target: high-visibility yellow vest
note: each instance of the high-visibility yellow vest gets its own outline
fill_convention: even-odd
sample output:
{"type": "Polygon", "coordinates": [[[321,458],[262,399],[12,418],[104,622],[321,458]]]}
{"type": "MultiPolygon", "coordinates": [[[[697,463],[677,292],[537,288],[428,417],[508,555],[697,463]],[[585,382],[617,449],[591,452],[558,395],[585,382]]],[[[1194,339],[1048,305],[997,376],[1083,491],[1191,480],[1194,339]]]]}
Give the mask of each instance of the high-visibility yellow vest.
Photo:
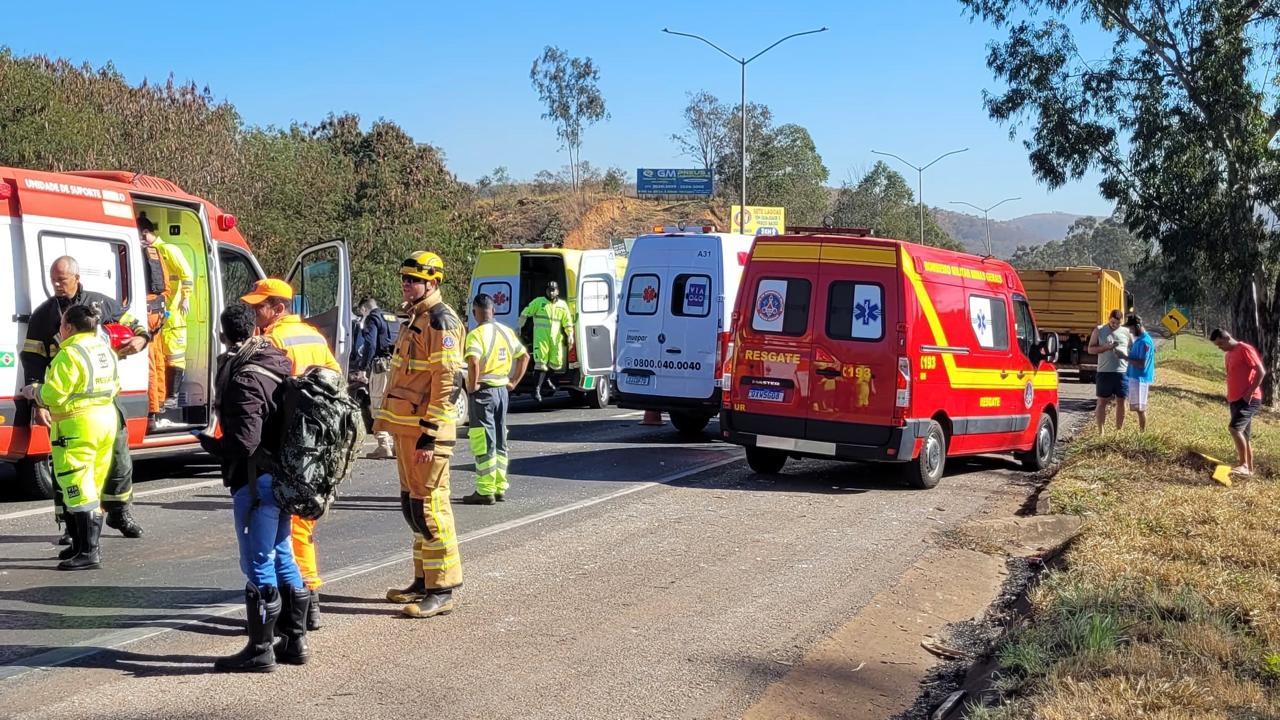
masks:
{"type": "Polygon", "coordinates": [[[49,409],[55,421],[76,415],[90,408],[110,405],[119,391],[119,382],[116,355],[107,342],[95,332],[82,332],[65,339],[46,371],[45,380],[39,385],[38,400],[40,405],[49,409]]]}
{"type": "Polygon", "coordinates": [[[505,386],[509,381],[514,360],[528,353],[513,330],[498,322],[492,321],[479,326],[468,333],[464,343],[464,359],[477,358],[479,369],[479,384],[488,387],[496,387],[505,386]]]}

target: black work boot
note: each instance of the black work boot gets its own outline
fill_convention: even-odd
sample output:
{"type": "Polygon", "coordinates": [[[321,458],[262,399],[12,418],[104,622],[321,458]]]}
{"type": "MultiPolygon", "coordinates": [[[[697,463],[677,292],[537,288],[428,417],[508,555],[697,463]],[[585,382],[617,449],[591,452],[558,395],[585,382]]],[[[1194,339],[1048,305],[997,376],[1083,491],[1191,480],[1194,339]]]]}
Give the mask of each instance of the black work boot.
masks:
{"type": "Polygon", "coordinates": [[[461,500],[463,504],[472,505],[492,505],[497,501],[493,495],[483,495],[478,492],[474,492],[470,494],[463,496],[461,500]]]}
{"type": "Polygon", "coordinates": [[[505,492],[497,492],[494,496],[495,502],[506,502],[505,492]]]}
{"type": "Polygon", "coordinates": [[[310,593],[310,599],[306,619],[306,627],[308,631],[315,631],[321,629],[323,626],[320,613],[320,597],[317,589],[313,589],[309,591],[310,593]]]}
{"type": "Polygon", "coordinates": [[[68,538],[67,547],[60,551],[57,557],[61,560],[68,560],[78,555],[81,551],[82,545],[77,533],[74,528],[74,521],[70,513],[66,513],[63,517],[64,529],[65,533],[64,537],[68,538]]]}
{"type": "Polygon", "coordinates": [[[244,648],[236,654],[218,659],[214,662],[217,670],[227,672],[270,672],[276,669],[276,660],[273,647],[274,630],[281,613],[281,597],[275,586],[264,586],[260,592],[253,584],[246,584],[245,598],[248,640],[244,648]]]}
{"type": "Polygon", "coordinates": [[[99,542],[103,519],[103,514],[91,511],[68,513],[75,523],[74,534],[80,551],[70,558],[58,564],[57,569],[69,571],[97,569],[101,567],[101,560],[99,542]]]}
{"type": "MultiPolygon", "coordinates": [[[[61,536],[54,543],[60,546],[68,546],[72,544],[73,540],[73,532],[68,511],[67,513],[60,501],[55,503],[55,520],[61,528],[62,532],[61,536]]],[[[54,492],[59,492],[56,488],[54,492]]]]}
{"type": "Polygon", "coordinates": [[[132,517],[128,505],[120,508],[115,508],[108,512],[105,522],[106,525],[121,532],[124,537],[135,539],[143,536],[143,530],[132,517]]]}
{"type": "Polygon", "coordinates": [[[276,662],[294,665],[302,665],[307,663],[310,654],[306,639],[308,610],[311,600],[311,591],[304,587],[287,586],[280,587],[282,606],[280,617],[276,627],[279,637],[274,648],[276,662]]]}
{"type": "Polygon", "coordinates": [[[390,602],[401,604],[412,603],[417,603],[424,599],[427,593],[424,578],[416,576],[414,580],[407,588],[401,589],[392,588],[387,590],[386,595],[386,599],[390,602]]]}
{"type": "Polygon", "coordinates": [[[447,590],[439,590],[430,592],[423,600],[418,603],[406,605],[402,610],[402,614],[414,618],[427,618],[447,614],[453,610],[455,606],[452,589],[447,590]]]}

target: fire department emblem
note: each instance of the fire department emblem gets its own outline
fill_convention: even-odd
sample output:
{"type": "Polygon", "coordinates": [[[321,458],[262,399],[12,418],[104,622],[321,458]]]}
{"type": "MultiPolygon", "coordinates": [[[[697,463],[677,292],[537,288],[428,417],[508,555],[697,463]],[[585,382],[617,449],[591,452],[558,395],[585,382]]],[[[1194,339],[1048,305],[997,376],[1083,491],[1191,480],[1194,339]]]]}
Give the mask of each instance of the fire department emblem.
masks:
{"type": "Polygon", "coordinates": [[[767,290],[759,296],[757,303],[757,314],[764,320],[768,322],[774,321],[781,317],[783,313],[783,299],[781,294],[775,290],[767,290]]]}
{"type": "Polygon", "coordinates": [[[454,338],[451,336],[446,335],[442,342],[443,347],[446,349],[451,349],[456,345],[454,338]]]}
{"type": "Polygon", "coordinates": [[[1024,406],[1029,409],[1032,405],[1034,401],[1034,387],[1032,381],[1027,381],[1024,388],[1024,406]]]}

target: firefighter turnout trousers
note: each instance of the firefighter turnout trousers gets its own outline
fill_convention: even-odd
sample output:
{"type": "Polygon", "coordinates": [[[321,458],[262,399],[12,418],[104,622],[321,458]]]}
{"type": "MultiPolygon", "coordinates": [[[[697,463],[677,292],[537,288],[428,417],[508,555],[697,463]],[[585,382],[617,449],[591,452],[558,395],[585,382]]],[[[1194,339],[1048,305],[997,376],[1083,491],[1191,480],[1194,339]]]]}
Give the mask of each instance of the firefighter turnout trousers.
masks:
{"type": "Polygon", "coordinates": [[[507,425],[508,391],[505,386],[489,387],[482,386],[469,396],[469,442],[475,460],[476,484],[476,493],[485,496],[506,493],[509,486],[507,475],[508,460],[507,439],[507,425]]]}
{"type": "Polygon", "coordinates": [[[415,578],[422,578],[427,590],[442,590],[462,585],[462,570],[455,525],[450,500],[450,474],[451,448],[437,442],[431,463],[417,463],[415,441],[411,438],[396,436],[396,458],[400,477],[402,514],[414,534],[413,559],[415,578]]]}
{"type": "Polygon", "coordinates": [[[108,471],[102,478],[102,483],[99,488],[100,501],[103,509],[108,512],[120,510],[129,506],[132,496],[133,464],[129,447],[128,428],[123,410],[117,401],[113,406],[117,419],[117,430],[114,437],[111,463],[108,471]]]}

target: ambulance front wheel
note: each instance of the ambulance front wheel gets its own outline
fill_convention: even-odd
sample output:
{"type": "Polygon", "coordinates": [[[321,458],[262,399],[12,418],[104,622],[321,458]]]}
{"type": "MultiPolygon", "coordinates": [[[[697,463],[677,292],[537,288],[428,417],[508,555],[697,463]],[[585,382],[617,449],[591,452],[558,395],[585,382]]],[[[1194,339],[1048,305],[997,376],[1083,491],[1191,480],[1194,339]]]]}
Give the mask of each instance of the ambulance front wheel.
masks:
{"type": "Polygon", "coordinates": [[[752,470],[759,474],[771,475],[779,473],[787,461],[787,454],[781,451],[753,446],[745,448],[747,463],[752,470]]]}
{"type": "Polygon", "coordinates": [[[942,427],[935,421],[930,421],[926,429],[919,456],[903,466],[903,480],[910,487],[920,489],[930,489],[936,486],[942,478],[945,468],[947,448],[947,439],[942,427]]]}
{"type": "Polygon", "coordinates": [[[1044,470],[1051,466],[1054,460],[1056,448],[1056,430],[1052,419],[1047,413],[1041,415],[1037,427],[1034,444],[1031,450],[1018,456],[1024,469],[1028,471],[1036,472],[1044,470]]]}
{"type": "Polygon", "coordinates": [[[46,500],[53,498],[55,490],[50,458],[46,456],[41,458],[28,458],[16,463],[17,478],[23,494],[33,499],[46,500]]]}

